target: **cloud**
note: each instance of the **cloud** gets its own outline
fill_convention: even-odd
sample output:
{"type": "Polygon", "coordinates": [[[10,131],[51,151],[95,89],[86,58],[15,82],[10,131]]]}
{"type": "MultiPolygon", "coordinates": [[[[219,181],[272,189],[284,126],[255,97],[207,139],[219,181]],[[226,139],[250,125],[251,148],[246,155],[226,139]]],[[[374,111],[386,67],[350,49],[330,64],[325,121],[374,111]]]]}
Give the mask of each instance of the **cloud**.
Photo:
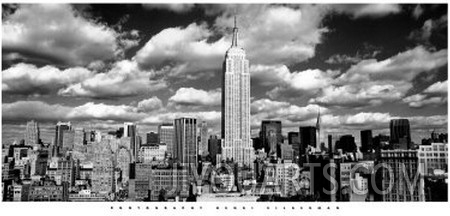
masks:
{"type": "MultiPolygon", "coordinates": [[[[252,63],[261,64],[277,64],[281,63],[290,64],[303,61],[314,56],[316,44],[321,42],[320,38],[326,28],[319,28],[325,10],[318,6],[302,6],[302,8],[292,8],[287,6],[273,5],[237,5],[238,11],[246,11],[238,16],[238,27],[242,30],[239,34],[239,44],[247,51],[247,55],[252,63]]],[[[189,79],[197,79],[203,75],[213,76],[212,71],[221,69],[224,58],[224,54],[231,44],[233,17],[235,7],[225,7],[213,6],[210,8],[219,7],[217,11],[220,15],[216,19],[212,27],[204,23],[199,24],[193,23],[185,27],[176,27],[164,29],[149,40],[137,53],[134,58],[141,68],[167,71],[164,75],[172,78],[185,76],[189,79]]]]}
{"type": "Polygon", "coordinates": [[[368,82],[366,83],[355,83],[339,86],[330,86],[325,88],[321,91],[321,95],[315,98],[311,98],[309,102],[325,106],[342,107],[350,107],[357,108],[380,105],[384,103],[399,100],[403,97],[406,91],[412,87],[410,84],[401,82],[393,82],[384,84],[383,82],[368,82]]]}
{"type": "Polygon", "coordinates": [[[16,54],[22,58],[40,61],[63,66],[83,66],[95,61],[107,61],[115,59],[123,54],[123,49],[120,39],[122,32],[117,32],[111,28],[99,22],[85,18],[68,4],[29,4],[21,6],[13,13],[2,20],[2,47],[4,54],[16,54]]]}
{"type": "Polygon", "coordinates": [[[190,11],[196,6],[193,4],[177,4],[171,3],[173,4],[143,4],[143,7],[147,9],[162,9],[171,11],[177,13],[185,13],[190,11]]]}
{"type": "Polygon", "coordinates": [[[140,121],[149,115],[145,112],[158,109],[157,101],[161,102],[156,96],[139,102],[137,106],[125,105],[110,105],[102,103],[96,103],[90,102],[74,107],[58,104],[50,104],[40,101],[19,101],[11,103],[2,103],[2,114],[3,120],[10,121],[26,121],[32,119],[40,121],[58,121],[62,120],[67,121],[92,121],[97,120],[118,122],[129,121],[140,121]],[[151,108],[150,103],[153,103],[151,108]]]}
{"type": "Polygon", "coordinates": [[[145,112],[149,112],[161,109],[163,106],[162,102],[158,97],[154,96],[152,98],[146,99],[139,102],[137,106],[139,110],[141,110],[145,112]]]}
{"type": "Polygon", "coordinates": [[[262,120],[283,120],[283,125],[295,125],[300,123],[311,119],[316,117],[320,107],[321,113],[327,113],[329,109],[310,104],[304,107],[299,106],[291,104],[288,102],[276,101],[265,98],[251,102],[251,118],[252,126],[256,127],[260,126],[262,120]]]}
{"type": "Polygon", "coordinates": [[[359,82],[371,80],[399,80],[412,81],[420,72],[428,72],[443,66],[447,64],[447,49],[443,49],[439,51],[433,52],[427,50],[422,46],[418,46],[410,50],[405,51],[387,59],[380,61],[373,59],[364,60],[353,66],[339,78],[343,81],[359,82]]]}
{"type": "Polygon", "coordinates": [[[416,20],[423,14],[424,10],[421,6],[422,5],[417,4],[412,13],[413,16],[416,20]]]}
{"type": "Polygon", "coordinates": [[[11,103],[2,103],[2,121],[27,121],[32,119],[46,121],[52,121],[63,120],[67,114],[71,111],[71,108],[63,105],[55,104],[51,105],[41,101],[19,101],[11,103]]]}
{"type": "Polygon", "coordinates": [[[46,94],[50,92],[66,86],[72,84],[85,80],[89,77],[93,76],[94,72],[81,67],[70,68],[62,70],[52,66],[46,66],[39,68],[33,65],[24,63],[20,63],[7,69],[2,72],[2,91],[6,93],[30,95],[28,94],[46,94]]]}
{"type": "Polygon", "coordinates": [[[422,27],[422,28],[412,31],[408,37],[408,39],[413,40],[426,45],[431,46],[430,39],[433,36],[431,35],[442,34],[442,38],[443,37],[447,35],[443,35],[448,31],[446,30],[448,19],[448,15],[444,15],[438,19],[432,20],[434,19],[429,19],[425,21],[422,27]]]}
{"type": "Polygon", "coordinates": [[[362,59],[358,56],[350,56],[343,54],[338,54],[331,56],[326,60],[325,59],[325,63],[332,64],[354,64],[360,62],[362,59]]]}
{"type": "Polygon", "coordinates": [[[155,75],[155,71],[143,71],[139,69],[136,62],[128,60],[123,60],[115,63],[110,70],[104,73],[98,73],[91,77],[80,82],[59,90],[57,94],[64,96],[80,97],[103,98],[109,98],[133,96],[159,90],[163,89],[167,87],[165,80],[161,79],[152,79],[155,75]]]}
{"type": "MultiPolygon", "coordinates": [[[[316,103],[324,106],[347,107],[356,107],[377,106],[387,102],[401,101],[413,86],[412,82],[419,74],[424,72],[428,73],[447,64],[447,50],[445,49],[439,51],[433,52],[427,50],[422,46],[418,46],[410,50],[405,51],[387,59],[380,61],[373,59],[362,60],[357,64],[350,67],[350,69],[335,79],[333,83],[323,89],[317,97],[310,99],[309,103],[316,103]]],[[[417,97],[406,100],[418,99],[417,97]]]]}
{"type": "Polygon", "coordinates": [[[396,14],[402,11],[400,5],[394,4],[334,4],[336,5],[332,5],[332,10],[336,11],[336,12],[348,14],[352,16],[354,18],[361,18],[366,17],[373,18],[377,18],[392,14],[396,14]]]}
{"type": "Polygon", "coordinates": [[[166,76],[178,76],[183,74],[220,68],[223,60],[223,56],[230,43],[222,39],[208,44],[207,40],[213,33],[207,28],[206,24],[198,25],[194,23],[184,28],[180,27],[168,28],[163,30],[151,38],[137,53],[134,58],[142,68],[151,69],[161,69],[168,66],[172,68],[166,76]]]}
{"type": "Polygon", "coordinates": [[[177,90],[175,94],[168,99],[170,104],[173,106],[200,106],[209,108],[221,105],[221,93],[220,89],[212,90],[209,91],[201,90],[190,87],[191,88],[181,88],[177,90]]]}
{"type": "Polygon", "coordinates": [[[447,94],[448,82],[447,81],[437,82],[433,84],[427,88],[421,93],[412,95],[407,97],[403,99],[403,102],[408,104],[410,107],[415,108],[421,108],[425,106],[430,106],[428,105],[437,106],[447,104],[448,97],[447,94]]]}
{"type": "Polygon", "coordinates": [[[323,6],[302,5],[296,8],[287,6],[275,5],[244,5],[237,5],[236,8],[224,7],[221,15],[215,19],[215,26],[222,30],[223,34],[230,35],[230,30],[233,24],[233,16],[236,10],[238,14],[239,40],[239,45],[243,47],[247,52],[248,57],[253,64],[285,64],[289,65],[295,63],[307,60],[315,55],[315,46],[321,42],[321,35],[328,30],[320,26],[322,19],[325,15],[326,11],[323,6]]]}
{"type": "Polygon", "coordinates": [[[287,66],[283,65],[252,65],[250,69],[251,73],[252,82],[255,82],[263,86],[276,86],[272,90],[267,93],[272,99],[288,95],[293,95],[293,96],[306,93],[310,95],[315,94],[319,90],[330,85],[333,81],[333,77],[337,75],[337,71],[323,71],[316,69],[310,69],[303,71],[295,71],[291,72],[287,66]]]}
{"type": "Polygon", "coordinates": [[[448,90],[448,80],[444,80],[446,81],[440,81],[433,84],[426,89],[425,88],[424,93],[429,93],[434,94],[432,93],[443,94],[447,94],[448,90]]]}
{"type": "Polygon", "coordinates": [[[403,99],[403,102],[408,104],[410,107],[415,108],[421,108],[428,105],[439,105],[446,104],[447,102],[447,97],[442,97],[438,96],[434,97],[428,97],[427,95],[421,94],[416,94],[411,96],[410,96],[403,99]]]}

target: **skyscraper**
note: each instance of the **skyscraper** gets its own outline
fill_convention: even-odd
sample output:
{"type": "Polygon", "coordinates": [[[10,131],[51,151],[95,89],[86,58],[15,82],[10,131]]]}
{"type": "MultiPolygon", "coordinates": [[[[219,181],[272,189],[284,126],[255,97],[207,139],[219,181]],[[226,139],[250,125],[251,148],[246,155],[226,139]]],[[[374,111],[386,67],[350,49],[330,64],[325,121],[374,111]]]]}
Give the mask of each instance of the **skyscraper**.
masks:
{"type": "Polygon", "coordinates": [[[246,58],[245,52],[242,48],[238,47],[238,29],[236,26],[236,18],[234,23],[232,44],[225,54],[225,59],[223,65],[222,109],[222,139],[225,139],[222,143],[222,159],[228,159],[240,163],[248,165],[252,165],[252,146],[250,134],[250,83],[249,62],[246,58]]]}
{"type": "Polygon", "coordinates": [[[58,122],[56,126],[55,131],[54,151],[55,151],[53,155],[55,156],[60,154],[60,150],[61,151],[63,147],[64,133],[66,131],[72,130],[72,127],[70,122],[58,122]]]}
{"type": "Polygon", "coordinates": [[[283,142],[282,131],[282,125],[281,121],[275,120],[263,120],[261,124],[261,131],[260,136],[265,152],[269,155],[277,152],[277,144],[281,143],[283,142]]]}
{"type": "Polygon", "coordinates": [[[132,155],[133,160],[137,160],[139,147],[138,144],[138,140],[136,139],[137,135],[136,130],[137,132],[136,126],[134,123],[130,122],[125,122],[124,125],[124,132],[123,137],[130,137],[130,148],[132,155]]]}
{"type": "Polygon", "coordinates": [[[299,131],[300,133],[300,139],[299,158],[299,164],[302,166],[306,159],[304,156],[306,152],[306,148],[309,146],[313,146],[315,149],[317,146],[316,141],[317,143],[316,134],[316,128],[312,126],[307,126],[305,127],[300,127],[299,131]]]}
{"type": "Polygon", "coordinates": [[[197,166],[197,154],[198,150],[197,137],[197,119],[193,118],[180,118],[174,120],[175,140],[173,148],[174,153],[173,158],[179,162],[193,168],[192,165],[197,166]]]}
{"type": "Polygon", "coordinates": [[[28,122],[27,122],[25,138],[25,145],[35,146],[39,144],[40,133],[38,123],[33,120],[32,120],[28,122]]]}
{"type": "Polygon", "coordinates": [[[174,157],[175,157],[173,152],[174,134],[174,125],[171,123],[164,123],[166,124],[159,125],[158,128],[159,139],[159,143],[165,143],[167,146],[167,153],[169,153],[174,157]]]}
{"type": "Polygon", "coordinates": [[[321,123],[320,108],[318,110],[318,114],[316,122],[316,136],[317,140],[316,145],[322,146],[321,145],[321,137],[320,133],[321,127],[321,123]]]}
{"type": "Polygon", "coordinates": [[[390,122],[390,143],[393,144],[398,144],[404,148],[402,149],[409,149],[412,147],[410,146],[411,140],[410,129],[409,120],[407,119],[392,119],[390,122]]]}
{"type": "Polygon", "coordinates": [[[199,143],[199,155],[205,156],[208,155],[208,130],[207,123],[204,121],[202,121],[201,125],[200,123],[199,136],[200,136],[199,143]]]}
{"type": "Polygon", "coordinates": [[[361,136],[361,150],[362,152],[366,152],[372,150],[373,146],[372,130],[364,130],[360,132],[361,136]]]}

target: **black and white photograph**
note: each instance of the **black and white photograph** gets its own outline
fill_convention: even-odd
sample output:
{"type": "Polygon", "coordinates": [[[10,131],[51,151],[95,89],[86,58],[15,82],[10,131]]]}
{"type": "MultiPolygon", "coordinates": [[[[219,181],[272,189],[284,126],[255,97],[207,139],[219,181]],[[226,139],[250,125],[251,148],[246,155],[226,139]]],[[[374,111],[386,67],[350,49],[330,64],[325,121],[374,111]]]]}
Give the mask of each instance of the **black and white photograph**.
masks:
{"type": "Polygon", "coordinates": [[[111,203],[111,209],[118,208],[115,204],[162,202],[181,203],[199,202],[206,208],[209,202],[236,204],[246,202],[249,209],[255,202],[289,203],[289,208],[300,203],[318,203],[336,208],[342,203],[393,202],[448,203],[448,4],[344,3],[320,3],[316,4],[267,2],[255,3],[197,3],[193,2],[161,3],[146,2],[129,4],[123,3],[2,3],[1,65],[2,73],[1,155],[2,203],[21,202],[80,202],[111,203]]]}

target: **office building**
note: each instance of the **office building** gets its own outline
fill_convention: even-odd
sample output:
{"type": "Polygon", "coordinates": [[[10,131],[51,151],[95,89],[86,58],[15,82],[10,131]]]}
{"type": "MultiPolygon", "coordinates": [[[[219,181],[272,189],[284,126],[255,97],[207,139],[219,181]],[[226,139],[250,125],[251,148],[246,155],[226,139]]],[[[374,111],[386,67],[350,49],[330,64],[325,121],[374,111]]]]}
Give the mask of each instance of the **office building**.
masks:
{"type": "Polygon", "coordinates": [[[199,129],[199,152],[198,154],[202,156],[205,156],[209,154],[208,151],[208,130],[207,123],[204,121],[201,122],[199,129]]]}
{"type": "Polygon", "coordinates": [[[172,157],[173,155],[174,136],[174,125],[171,123],[164,123],[166,124],[159,125],[158,128],[159,139],[159,143],[163,143],[166,144],[167,148],[167,153],[169,153],[172,157]]]}
{"type": "Polygon", "coordinates": [[[361,152],[368,152],[372,150],[373,148],[373,143],[372,130],[363,130],[360,132],[361,138],[361,152]]]}
{"type": "Polygon", "coordinates": [[[222,139],[225,139],[222,143],[222,160],[230,160],[251,166],[253,161],[252,160],[253,149],[252,148],[250,121],[250,83],[249,62],[246,58],[245,52],[242,48],[238,47],[238,29],[236,25],[236,17],[235,20],[235,25],[233,29],[233,35],[232,44],[225,54],[225,60],[223,64],[222,107],[222,139]]]}
{"type": "Polygon", "coordinates": [[[436,171],[440,170],[441,172],[445,172],[448,168],[448,145],[443,143],[431,143],[431,145],[420,145],[418,150],[419,160],[422,170],[423,175],[434,175],[436,171]]]}
{"type": "Polygon", "coordinates": [[[175,137],[174,144],[174,153],[173,158],[178,162],[189,166],[190,167],[194,166],[197,167],[198,158],[197,151],[198,153],[197,132],[197,119],[193,118],[180,118],[174,120],[175,137]]]}
{"type": "Polygon", "coordinates": [[[277,158],[277,154],[276,156],[277,150],[277,144],[282,143],[283,143],[282,130],[282,125],[281,121],[273,120],[263,120],[261,124],[260,137],[265,151],[269,156],[273,154],[275,158],[277,158]]]}
{"type": "Polygon", "coordinates": [[[381,169],[381,183],[382,189],[380,189],[386,193],[381,196],[383,201],[403,202],[406,201],[425,201],[424,190],[424,180],[423,175],[420,171],[419,158],[418,152],[414,150],[409,150],[398,149],[394,150],[381,150],[379,162],[385,164],[392,169],[385,168],[381,169]]]}
{"type": "Polygon", "coordinates": [[[64,132],[72,130],[72,127],[70,122],[58,122],[55,129],[54,149],[53,155],[56,156],[60,155],[60,151],[63,149],[64,143],[63,144],[64,136],[64,132]]]}
{"type": "Polygon", "coordinates": [[[40,132],[39,128],[38,123],[33,120],[28,122],[27,123],[25,137],[25,145],[34,146],[37,148],[41,147],[40,146],[40,132]]]}
{"type": "Polygon", "coordinates": [[[411,147],[411,140],[410,127],[409,120],[407,119],[392,119],[390,122],[390,141],[391,145],[396,145],[396,148],[403,149],[410,149],[411,147]]]}

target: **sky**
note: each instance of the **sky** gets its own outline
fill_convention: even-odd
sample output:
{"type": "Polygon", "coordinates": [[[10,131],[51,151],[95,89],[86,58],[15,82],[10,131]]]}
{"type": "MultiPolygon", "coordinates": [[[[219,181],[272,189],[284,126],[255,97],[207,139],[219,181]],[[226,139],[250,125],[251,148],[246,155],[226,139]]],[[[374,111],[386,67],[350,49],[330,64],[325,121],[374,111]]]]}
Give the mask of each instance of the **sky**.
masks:
{"type": "Polygon", "coordinates": [[[299,4],[108,4],[74,4],[2,4],[2,143],[9,143],[23,138],[26,122],[33,119],[40,123],[42,141],[49,142],[53,139],[55,124],[59,121],[71,121],[74,127],[94,128],[103,131],[116,130],[125,122],[136,122],[140,134],[156,131],[157,125],[183,116],[194,117],[207,122],[210,134],[220,134],[222,65],[226,50],[230,47],[234,14],[239,28],[239,46],[243,47],[250,62],[251,84],[251,124],[253,136],[257,136],[262,119],[282,120],[284,134],[290,131],[298,131],[298,126],[314,126],[319,108],[321,113],[321,136],[353,134],[359,144],[360,130],[371,129],[374,134],[389,134],[389,120],[396,118],[408,118],[411,125],[412,140],[417,143],[430,136],[431,131],[447,132],[448,9],[446,4],[422,5],[372,4],[368,5],[322,4],[315,5],[299,4]]]}

